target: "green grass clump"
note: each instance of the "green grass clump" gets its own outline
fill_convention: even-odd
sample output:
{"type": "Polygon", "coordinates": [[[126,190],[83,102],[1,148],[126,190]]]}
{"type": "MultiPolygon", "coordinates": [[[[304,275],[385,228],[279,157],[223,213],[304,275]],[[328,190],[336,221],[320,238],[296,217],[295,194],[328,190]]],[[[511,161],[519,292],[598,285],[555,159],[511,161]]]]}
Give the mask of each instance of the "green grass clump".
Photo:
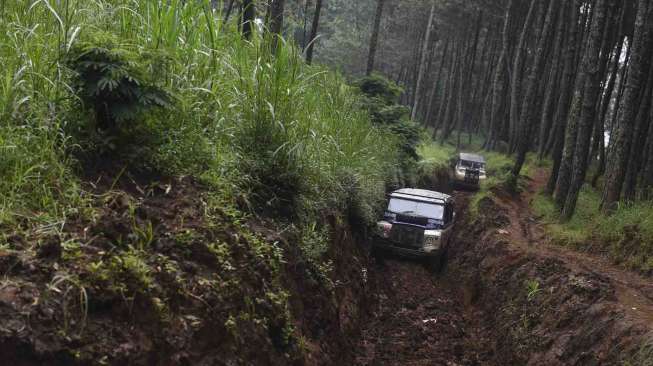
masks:
{"type": "Polygon", "coordinates": [[[432,143],[424,143],[419,146],[418,151],[419,154],[422,159],[420,163],[424,164],[443,165],[448,166],[449,161],[455,152],[455,148],[447,144],[443,145],[431,142],[432,143]]]}
{"type": "Polygon", "coordinates": [[[532,207],[535,213],[543,217],[547,225],[548,232],[552,240],[559,244],[589,251],[603,253],[617,263],[621,264],[628,268],[640,271],[644,273],[653,273],[653,205],[649,202],[642,202],[623,204],[611,215],[607,216],[600,213],[599,208],[601,197],[599,192],[586,184],[580,193],[575,213],[571,220],[561,224],[558,219],[558,211],[550,198],[541,194],[536,195],[532,203],[532,207]]]}
{"type": "MultiPolygon", "coordinates": [[[[0,226],[9,226],[25,219],[33,219],[42,224],[62,222],[65,216],[82,204],[78,186],[72,172],[75,165],[65,153],[70,144],[68,137],[62,134],[62,128],[69,122],[61,112],[69,103],[63,99],[67,88],[61,66],[56,61],[65,50],[67,44],[62,37],[66,32],[57,18],[53,16],[53,7],[47,8],[44,2],[31,6],[31,1],[3,2],[0,18],[0,105],[0,226]]],[[[68,33],[68,41],[74,40],[74,36],[68,33]]]]}

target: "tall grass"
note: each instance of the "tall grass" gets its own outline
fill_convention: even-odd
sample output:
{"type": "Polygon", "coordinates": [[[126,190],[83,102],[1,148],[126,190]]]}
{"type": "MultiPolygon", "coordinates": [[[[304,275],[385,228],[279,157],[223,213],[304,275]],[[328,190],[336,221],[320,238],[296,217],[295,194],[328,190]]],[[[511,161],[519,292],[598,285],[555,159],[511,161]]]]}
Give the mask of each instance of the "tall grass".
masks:
{"type": "Polygon", "coordinates": [[[137,54],[156,54],[159,61],[147,65],[147,70],[174,98],[174,109],[163,115],[150,115],[141,122],[153,137],[137,163],[170,174],[190,174],[199,176],[232,195],[242,195],[247,202],[273,202],[279,192],[269,183],[289,180],[291,193],[299,199],[291,205],[293,210],[314,214],[326,206],[346,209],[351,201],[360,201],[367,211],[377,208],[391,167],[398,162],[397,143],[393,137],[372,127],[367,114],[358,108],[358,97],[341,76],[320,68],[305,65],[296,47],[284,42],[272,55],[269,40],[262,32],[247,42],[238,33],[235,24],[224,24],[210,1],[118,0],[7,1],[0,15],[0,63],[5,66],[0,72],[0,148],[3,152],[0,174],[0,217],[4,222],[23,212],[33,215],[39,212],[48,212],[60,218],[79,201],[71,200],[71,196],[81,197],[73,171],[76,165],[70,152],[85,144],[74,132],[91,118],[69,87],[72,75],[63,65],[63,60],[78,41],[93,42],[99,33],[112,34],[121,40],[118,46],[137,54]]]}
{"type": "Polygon", "coordinates": [[[71,173],[71,163],[64,153],[69,139],[62,132],[62,126],[67,123],[61,112],[68,103],[63,97],[68,89],[58,60],[79,32],[72,26],[75,15],[68,1],[52,3],[45,1],[30,2],[26,1],[3,2],[0,24],[0,86],[0,224],[11,223],[21,217],[38,218],[45,222],[61,221],[72,206],[81,204],[76,185],[71,173]]]}

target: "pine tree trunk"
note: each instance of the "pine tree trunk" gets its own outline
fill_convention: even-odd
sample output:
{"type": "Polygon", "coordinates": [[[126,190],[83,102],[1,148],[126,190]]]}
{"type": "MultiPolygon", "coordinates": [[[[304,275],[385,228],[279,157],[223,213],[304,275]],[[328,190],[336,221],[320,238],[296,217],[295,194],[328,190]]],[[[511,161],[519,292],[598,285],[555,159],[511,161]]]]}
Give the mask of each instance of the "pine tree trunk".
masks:
{"type": "Polygon", "coordinates": [[[377,0],[377,5],[375,17],[370,40],[369,50],[366,73],[367,76],[371,75],[372,71],[374,70],[376,53],[378,43],[380,27],[383,11],[385,0],[377,0]]]}
{"type": "Polygon", "coordinates": [[[599,74],[601,76],[600,85],[600,90],[596,107],[596,117],[593,126],[590,151],[588,157],[588,168],[597,158],[605,141],[604,134],[603,115],[602,113],[606,92],[611,75],[609,71],[609,67],[612,63],[615,44],[618,44],[618,40],[623,30],[622,26],[626,7],[614,4],[615,0],[609,0],[613,5],[608,11],[610,22],[606,24],[604,31],[603,43],[601,47],[601,62],[599,74]],[[618,10],[620,15],[614,16],[618,10]],[[615,34],[614,28],[619,29],[615,34]]]}
{"type": "Polygon", "coordinates": [[[519,41],[517,45],[513,62],[511,83],[510,106],[510,150],[513,151],[514,147],[515,139],[517,128],[520,122],[520,109],[521,105],[520,101],[522,77],[522,72],[524,61],[524,54],[529,31],[535,16],[535,10],[538,0],[531,0],[529,10],[521,31],[519,41]]]}
{"type": "MultiPolygon", "coordinates": [[[[596,187],[598,179],[602,176],[605,170],[606,161],[605,128],[607,120],[607,113],[614,95],[616,82],[617,78],[619,63],[623,50],[624,42],[624,38],[619,38],[618,46],[612,57],[610,68],[610,75],[608,80],[605,94],[601,105],[601,109],[598,121],[597,120],[598,127],[595,135],[595,139],[599,140],[599,155],[598,166],[591,180],[591,186],[596,187]]],[[[623,21],[623,14],[626,11],[622,9],[622,23],[623,21]]]]}
{"type": "Polygon", "coordinates": [[[646,200],[650,199],[652,197],[651,192],[653,188],[653,107],[650,111],[649,118],[650,122],[649,129],[647,140],[647,144],[648,148],[646,149],[647,153],[644,155],[646,159],[641,175],[641,179],[639,183],[639,194],[641,199],[646,200]]]}
{"type": "Polygon", "coordinates": [[[484,42],[480,51],[479,70],[474,69],[474,73],[471,88],[472,93],[468,105],[469,110],[467,123],[468,127],[469,140],[471,140],[471,134],[476,132],[482,116],[483,110],[483,102],[485,101],[487,82],[486,84],[487,77],[492,74],[485,71],[485,67],[491,60],[491,56],[487,49],[487,42],[484,42]]]}
{"type": "Polygon", "coordinates": [[[645,88],[642,94],[642,98],[635,123],[636,127],[633,136],[633,143],[631,147],[630,157],[628,163],[623,191],[624,199],[630,201],[635,200],[636,186],[643,160],[643,149],[646,145],[649,125],[649,110],[651,107],[651,100],[653,84],[653,70],[648,70],[648,80],[645,88]]]}
{"type": "Polygon", "coordinates": [[[483,132],[484,138],[485,138],[483,147],[487,147],[485,144],[490,135],[490,106],[492,99],[492,80],[496,66],[496,60],[498,53],[493,51],[499,49],[497,42],[496,41],[491,44],[488,44],[486,48],[488,61],[480,64],[485,66],[484,67],[480,74],[484,76],[483,85],[483,89],[478,97],[478,111],[475,122],[476,128],[483,132]]]}
{"type": "Polygon", "coordinates": [[[552,153],[553,167],[547,185],[545,192],[550,195],[554,193],[562,162],[566,128],[566,124],[568,116],[570,99],[575,77],[575,57],[579,23],[579,4],[578,0],[571,0],[568,5],[570,7],[569,28],[569,35],[565,49],[564,56],[564,66],[563,77],[560,89],[560,93],[554,118],[555,122],[555,133],[551,135],[552,139],[552,153]]]}
{"type": "Polygon", "coordinates": [[[243,0],[242,7],[242,33],[245,39],[251,39],[252,32],[255,24],[256,14],[256,6],[254,0],[243,0]]]}
{"type": "Polygon", "coordinates": [[[455,54],[452,65],[453,69],[450,74],[448,92],[448,99],[441,130],[440,142],[442,146],[449,136],[450,130],[450,126],[454,124],[457,92],[457,83],[460,66],[460,46],[455,54]]]}
{"type": "MultiPolygon", "coordinates": [[[[564,143],[558,174],[555,191],[555,202],[558,208],[562,209],[565,203],[571,182],[573,163],[578,133],[578,125],[582,108],[583,94],[585,82],[585,75],[586,69],[579,67],[576,73],[576,78],[572,92],[573,94],[567,118],[567,124],[564,137],[564,143]]],[[[584,54],[581,59],[587,58],[584,54]]]]}
{"type": "Polygon", "coordinates": [[[547,140],[552,126],[554,108],[555,96],[558,91],[557,87],[559,83],[561,72],[561,56],[564,38],[565,14],[567,8],[564,4],[560,6],[556,27],[554,44],[553,59],[549,75],[549,83],[545,92],[543,109],[538,140],[538,159],[543,160],[547,140]]]}
{"type": "Polygon", "coordinates": [[[629,74],[623,98],[621,112],[619,116],[614,136],[615,140],[607,168],[601,207],[602,212],[611,212],[620,198],[627,167],[634,125],[642,87],[645,81],[643,76],[650,63],[650,50],[651,30],[653,23],[653,8],[648,0],[639,0],[631,56],[631,63],[628,70],[629,74]]]}
{"type": "Polygon", "coordinates": [[[308,18],[309,4],[309,0],[304,0],[303,19],[302,39],[301,44],[303,53],[306,49],[307,45],[307,28],[308,18]]]}
{"type": "Polygon", "coordinates": [[[455,122],[457,124],[451,126],[452,128],[451,130],[452,132],[454,127],[457,131],[457,140],[456,147],[459,151],[461,144],[461,134],[463,126],[464,112],[463,107],[464,103],[465,91],[466,89],[464,84],[466,79],[464,74],[465,72],[465,58],[462,59],[458,80],[459,81],[458,92],[458,99],[455,122]]]}
{"type": "Polygon", "coordinates": [[[508,187],[516,191],[518,179],[526,157],[529,148],[531,132],[535,124],[537,109],[535,105],[538,88],[538,78],[542,73],[545,63],[545,48],[553,28],[553,23],[554,11],[558,2],[557,0],[551,0],[546,15],[545,19],[535,52],[533,64],[526,83],[526,91],[524,96],[520,114],[520,122],[518,126],[519,135],[516,142],[517,146],[517,155],[510,180],[509,178],[508,187]]]}
{"type": "Polygon", "coordinates": [[[575,96],[582,98],[582,102],[575,100],[572,105],[581,105],[578,127],[578,132],[575,151],[573,158],[572,173],[570,183],[561,216],[561,221],[568,221],[574,214],[579,193],[585,179],[592,129],[596,113],[596,107],[600,92],[600,68],[602,63],[601,52],[602,39],[608,35],[604,31],[606,24],[606,15],[608,7],[607,0],[597,0],[594,6],[593,18],[588,40],[589,44],[581,66],[584,77],[584,84],[582,93],[575,96]]]}
{"type": "MultiPolygon", "coordinates": [[[[465,127],[467,127],[467,131],[469,135],[469,140],[471,140],[471,124],[472,118],[471,114],[474,112],[473,105],[475,98],[475,93],[478,91],[478,86],[473,88],[474,84],[473,79],[475,72],[476,61],[481,28],[483,23],[483,11],[479,9],[479,14],[476,23],[474,39],[470,49],[471,54],[471,58],[467,66],[467,72],[462,85],[464,92],[464,108],[461,114],[461,121],[459,129],[461,130],[465,127]],[[474,94],[471,95],[472,90],[474,90],[474,94]]],[[[460,134],[463,131],[459,131],[460,134]]]]}
{"type": "Polygon", "coordinates": [[[477,128],[484,127],[485,135],[485,140],[486,142],[490,135],[491,103],[494,71],[496,67],[496,63],[497,53],[492,51],[498,49],[496,42],[495,42],[487,48],[489,56],[489,60],[486,64],[484,62],[485,68],[483,72],[484,76],[483,90],[479,96],[480,109],[476,119],[476,124],[477,128]]]}
{"type": "Polygon", "coordinates": [[[228,4],[227,8],[225,12],[224,19],[224,23],[227,23],[233,10],[234,6],[235,0],[230,0],[228,4]]]}
{"type": "MultiPolygon", "coordinates": [[[[441,85],[440,81],[445,61],[445,57],[447,54],[449,46],[449,40],[447,39],[444,46],[441,59],[439,64],[438,71],[434,80],[430,103],[429,103],[425,120],[426,125],[435,125],[435,123],[431,123],[432,114],[438,99],[438,92],[440,91],[441,85]]],[[[442,97],[438,100],[442,103],[442,97]]]]}
{"type": "Polygon", "coordinates": [[[499,128],[499,122],[502,109],[505,104],[504,100],[505,96],[505,81],[507,74],[507,67],[509,47],[509,33],[511,21],[511,17],[514,11],[515,5],[515,0],[510,0],[506,9],[504,20],[502,35],[502,46],[494,73],[492,85],[492,96],[490,108],[489,129],[489,133],[484,145],[485,149],[494,149],[499,134],[495,131],[499,128]]]}
{"type": "Polygon", "coordinates": [[[306,61],[308,65],[312,64],[313,58],[314,47],[315,45],[318,32],[319,25],[321,13],[323,5],[323,0],[316,0],[315,14],[314,14],[309,42],[306,53],[306,61]]]}
{"type": "Polygon", "coordinates": [[[269,30],[272,34],[272,52],[276,53],[278,45],[279,38],[282,33],[284,20],[284,16],[285,0],[272,0],[269,6],[270,16],[269,30]]]}
{"type": "Polygon", "coordinates": [[[422,48],[418,45],[421,45],[424,38],[424,33],[420,32],[419,40],[416,42],[411,60],[413,61],[412,65],[411,76],[411,83],[407,90],[407,94],[408,96],[406,105],[412,106],[414,102],[416,94],[416,87],[419,70],[420,66],[421,54],[422,48]]]}
{"type": "Polygon", "coordinates": [[[430,11],[429,17],[424,35],[423,43],[421,53],[418,70],[417,78],[415,88],[415,95],[411,113],[411,119],[415,120],[419,106],[421,95],[422,84],[424,77],[426,66],[426,60],[431,37],[433,21],[435,13],[435,3],[432,3],[430,11]]]}
{"type": "Polygon", "coordinates": [[[437,136],[438,129],[442,129],[444,125],[446,117],[447,109],[452,95],[451,90],[451,78],[452,78],[456,52],[454,48],[455,47],[455,41],[452,41],[454,44],[450,53],[449,61],[447,69],[449,76],[443,80],[443,85],[441,95],[441,101],[439,107],[438,115],[433,128],[434,128],[432,136],[434,140],[437,136]]]}

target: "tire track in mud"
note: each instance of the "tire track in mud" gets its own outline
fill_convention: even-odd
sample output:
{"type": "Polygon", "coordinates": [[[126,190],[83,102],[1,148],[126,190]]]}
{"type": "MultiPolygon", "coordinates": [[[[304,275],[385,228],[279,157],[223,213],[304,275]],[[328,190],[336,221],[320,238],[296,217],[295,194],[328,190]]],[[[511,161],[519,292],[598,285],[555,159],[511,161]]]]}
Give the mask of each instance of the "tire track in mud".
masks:
{"type": "Polygon", "coordinates": [[[472,309],[466,308],[461,284],[460,288],[451,287],[452,280],[433,274],[417,261],[386,259],[376,267],[380,292],[378,296],[378,303],[373,313],[373,319],[364,326],[356,360],[356,365],[449,365],[488,365],[491,352],[489,345],[488,333],[474,321],[475,313],[472,309]]]}

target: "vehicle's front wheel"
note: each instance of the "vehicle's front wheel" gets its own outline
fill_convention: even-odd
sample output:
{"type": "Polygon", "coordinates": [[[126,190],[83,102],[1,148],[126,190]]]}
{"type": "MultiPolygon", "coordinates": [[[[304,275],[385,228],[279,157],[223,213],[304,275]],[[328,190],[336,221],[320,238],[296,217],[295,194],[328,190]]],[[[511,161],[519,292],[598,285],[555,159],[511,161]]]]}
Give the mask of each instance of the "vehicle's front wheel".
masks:
{"type": "Polygon", "coordinates": [[[371,257],[374,258],[375,262],[380,265],[384,265],[385,263],[385,257],[384,253],[381,249],[374,247],[372,247],[371,257]]]}
{"type": "Polygon", "coordinates": [[[443,262],[442,258],[443,256],[441,252],[438,255],[430,257],[427,260],[427,266],[429,270],[433,273],[440,273],[442,266],[443,262]]]}
{"type": "Polygon", "coordinates": [[[444,247],[446,248],[443,248],[439,256],[440,267],[440,271],[442,271],[445,267],[447,262],[448,252],[448,246],[444,247]]]}

